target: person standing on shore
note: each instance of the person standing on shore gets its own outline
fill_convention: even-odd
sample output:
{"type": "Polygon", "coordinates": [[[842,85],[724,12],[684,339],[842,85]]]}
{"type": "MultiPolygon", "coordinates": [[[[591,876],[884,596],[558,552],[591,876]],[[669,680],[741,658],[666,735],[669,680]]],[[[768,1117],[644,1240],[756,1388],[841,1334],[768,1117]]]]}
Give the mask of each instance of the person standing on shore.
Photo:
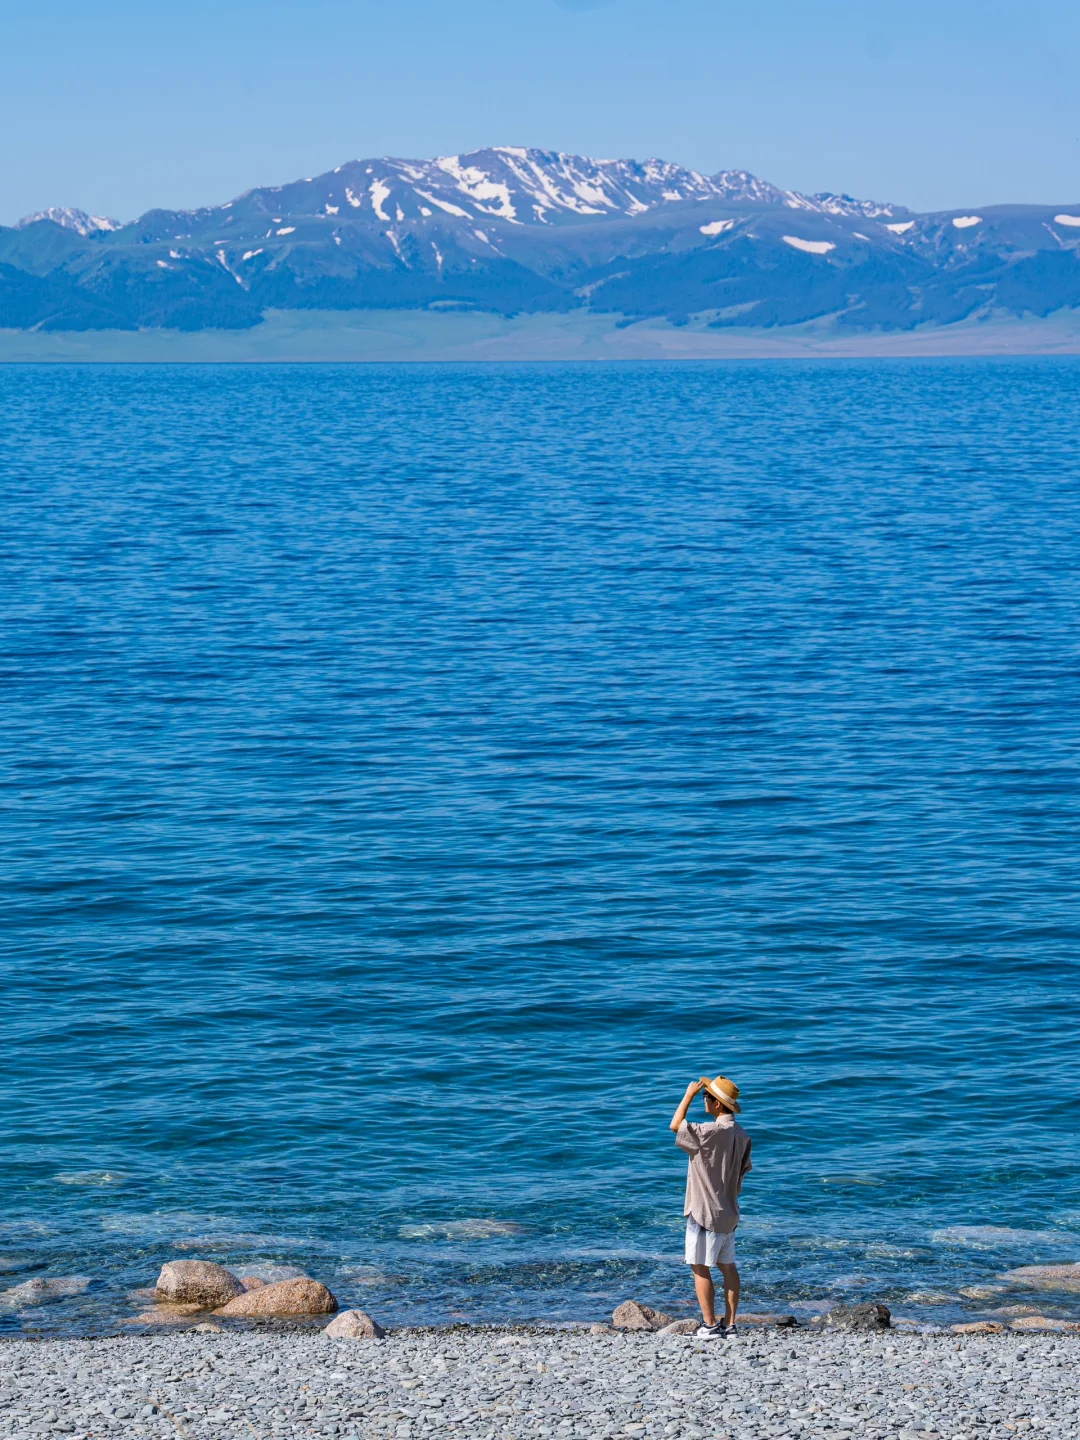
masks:
{"type": "Polygon", "coordinates": [[[725,1076],[705,1077],[690,1084],[671,1121],[670,1128],[675,1134],[675,1144],[689,1156],[684,1213],[686,1217],[685,1260],[691,1267],[703,1322],[696,1332],[697,1338],[723,1338],[737,1333],[736,1320],[740,1294],[740,1279],[735,1256],[734,1234],[739,1221],[739,1197],[745,1175],[751,1168],[751,1139],[734,1117],[740,1110],[738,1086],[725,1076]],[[715,1293],[711,1269],[716,1264],[721,1271],[725,1295],[724,1321],[716,1322],[715,1293]],[[707,1120],[701,1123],[688,1122],[686,1116],[695,1097],[704,1091],[707,1120]]]}

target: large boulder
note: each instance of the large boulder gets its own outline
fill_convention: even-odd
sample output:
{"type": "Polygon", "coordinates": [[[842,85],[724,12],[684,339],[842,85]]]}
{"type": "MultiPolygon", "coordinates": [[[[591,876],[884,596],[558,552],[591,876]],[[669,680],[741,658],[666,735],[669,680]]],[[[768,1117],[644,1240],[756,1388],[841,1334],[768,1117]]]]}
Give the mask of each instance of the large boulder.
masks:
{"type": "Polygon", "coordinates": [[[166,1263],[162,1268],[157,1281],[156,1296],[159,1302],[173,1304],[195,1304],[204,1309],[215,1309],[244,1293],[242,1282],[230,1271],[217,1263],[195,1260],[181,1260],[166,1263]]]}
{"type": "Polygon", "coordinates": [[[951,1325],[951,1332],[957,1334],[1004,1334],[1005,1326],[999,1322],[982,1320],[978,1321],[951,1325]]]}
{"type": "Polygon", "coordinates": [[[891,1314],[887,1306],[879,1302],[873,1302],[847,1306],[839,1306],[828,1312],[823,1318],[823,1323],[833,1329],[851,1332],[875,1332],[891,1328],[891,1314]]]}
{"type": "Polygon", "coordinates": [[[661,1336],[685,1336],[695,1334],[701,1322],[693,1319],[682,1319],[673,1321],[661,1327],[656,1333],[661,1336]]]}
{"type": "Polygon", "coordinates": [[[792,1314],[784,1314],[779,1313],[739,1313],[737,1319],[738,1326],[770,1326],[780,1328],[798,1328],[799,1323],[796,1316],[792,1314]]]}
{"type": "Polygon", "coordinates": [[[635,1300],[629,1300],[618,1306],[612,1314],[612,1325],[618,1329],[629,1331],[657,1331],[671,1323],[673,1318],[635,1300]]]}
{"type": "Polygon", "coordinates": [[[351,1309],[339,1313],[322,1332],[330,1338],[363,1339],[382,1339],[385,1335],[385,1331],[367,1312],[351,1309]]]}
{"type": "Polygon", "coordinates": [[[216,1310],[217,1314],[226,1317],[246,1317],[295,1316],[333,1314],[338,1308],[337,1301],[326,1286],[308,1277],[298,1277],[263,1286],[240,1294],[216,1310]]]}
{"type": "Polygon", "coordinates": [[[1070,1263],[1023,1267],[1008,1272],[1000,1278],[1025,1288],[1074,1293],[1080,1293],[1080,1263],[1070,1263]]]}

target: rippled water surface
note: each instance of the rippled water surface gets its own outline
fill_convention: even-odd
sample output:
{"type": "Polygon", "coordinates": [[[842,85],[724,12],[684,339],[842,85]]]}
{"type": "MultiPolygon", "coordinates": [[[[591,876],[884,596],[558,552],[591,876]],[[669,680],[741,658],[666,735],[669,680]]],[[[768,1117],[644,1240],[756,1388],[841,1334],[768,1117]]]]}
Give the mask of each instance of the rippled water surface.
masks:
{"type": "MultiPolygon", "coordinates": [[[[0,1294],[3,1329],[107,1328],[135,1312],[127,1296],[172,1255],[307,1269],[390,1323],[521,1318],[592,1321],[630,1294],[683,1313],[690,1299],[680,1248],[683,1165],[666,1125],[688,1079],[720,1069],[740,1082],[755,1152],[739,1246],[750,1308],[880,1297],[911,1319],[950,1318],[1025,1301],[997,1277],[1017,1264],[1080,1259],[1080,1144],[1077,1139],[1080,363],[1050,362],[584,367],[0,368],[2,685],[3,1047],[0,1287],[81,1274],[89,1286],[46,1305],[0,1294]]],[[[1080,1295],[1048,1295],[1046,1313],[1076,1311],[1080,1295]]]]}

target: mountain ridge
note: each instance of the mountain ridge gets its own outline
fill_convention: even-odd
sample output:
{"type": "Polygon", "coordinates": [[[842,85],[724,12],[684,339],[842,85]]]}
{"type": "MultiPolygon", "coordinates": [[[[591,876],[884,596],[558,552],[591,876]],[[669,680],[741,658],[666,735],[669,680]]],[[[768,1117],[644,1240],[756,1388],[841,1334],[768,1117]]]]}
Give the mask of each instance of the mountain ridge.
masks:
{"type": "Polygon", "coordinates": [[[502,314],[582,309],[634,319],[661,317],[680,325],[693,316],[713,325],[785,326],[829,315],[841,329],[902,329],[949,323],[981,313],[1043,314],[1080,304],[1080,206],[995,206],[978,211],[912,212],[902,206],[827,192],[810,195],[777,187],[741,169],[707,176],[665,160],[602,160],[555,151],[497,146],[429,161],[395,158],[350,161],[318,176],[252,189],[220,205],[183,210],[156,209],[126,224],[55,206],[0,230],[0,325],[12,328],[250,328],[270,309],[480,309],[502,314]]]}
{"type": "MultiPolygon", "coordinates": [[[[655,157],[646,160],[604,159],[526,147],[494,146],[487,149],[425,160],[392,157],[349,161],[324,174],[281,186],[257,186],[218,206],[171,210],[163,213],[197,216],[231,208],[254,197],[299,195],[298,186],[315,185],[345,175],[337,191],[320,202],[324,208],[331,198],[359,209],[364,204],[348,182],[358,171],[371,176],[378,169],[384,173],[358,189],[371,193],[372,207],[378,214],[389,189],[385,177],[391,176],[430,203],[432,190],[455,190],[481,214],[521,222],[520,209],[509,198],[514,185],[531,197],[527,206],[543,224],[548,214],[600,215],[620,207],[631,217],[660,204],[695,198],[785,205],[790,208],[870,217],[907,212],[905,208],[830,192],[814,194],[782,189],[743,170],[731,169],[708,175],[655,157]],[[497,199],[502,203],[496,207],[481,202],[497,199]],[[481,169],[477,160],[492,168],[481,169]]],[[[53,207],[19,219],[16,229],[46,218],[83,234],[124,229],[129,224],[66,207],[53,207]]],[[[384,211],[378,218],[390,221],[384,211]]]]}
{"type": "Polygon", "coordinates": [[[100,232],[108,232],[122,228],[123,222],[102,216],[92,215],[78,208],[54,206],[25,216],[17,221],[14,228],[24,228],[43,220],[51,221],[63,228],[73,230],[77,233],[84,236],[100,232]]]}

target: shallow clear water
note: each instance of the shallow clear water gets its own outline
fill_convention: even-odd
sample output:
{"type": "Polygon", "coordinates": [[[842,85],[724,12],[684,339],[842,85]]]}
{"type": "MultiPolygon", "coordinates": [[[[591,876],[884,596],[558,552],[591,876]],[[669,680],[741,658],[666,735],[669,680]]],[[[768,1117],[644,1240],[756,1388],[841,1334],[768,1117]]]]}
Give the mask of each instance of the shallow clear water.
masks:
{"type": "MultiPolygon", "coordinates": [[[[961,1298],[1015,1264],[1080,1259],[1078,980],[1080,363],[987,363],[0,369],[4,983],[0,1285],[38,1276],[89,1275],[86,1292],[47,1306],[0,1301],[2,1328],[102,1330],[137,1309],[126,1297],[172,1255],[305,1267],[387,1321],[597,1318],[626,1296],[689,1308],[680,1244],[683,1165],[666,1125],[688,1079],[721,1070],[741,1083],[755,1151],[739,1245],[750,1309],[872,1296],[917,1319],[957,1317],[1026,1298],[961,1298]]],[[[1050,1296],[1045,1309],[1077,1310],[1080,1296],[1050,1296]]]]}

